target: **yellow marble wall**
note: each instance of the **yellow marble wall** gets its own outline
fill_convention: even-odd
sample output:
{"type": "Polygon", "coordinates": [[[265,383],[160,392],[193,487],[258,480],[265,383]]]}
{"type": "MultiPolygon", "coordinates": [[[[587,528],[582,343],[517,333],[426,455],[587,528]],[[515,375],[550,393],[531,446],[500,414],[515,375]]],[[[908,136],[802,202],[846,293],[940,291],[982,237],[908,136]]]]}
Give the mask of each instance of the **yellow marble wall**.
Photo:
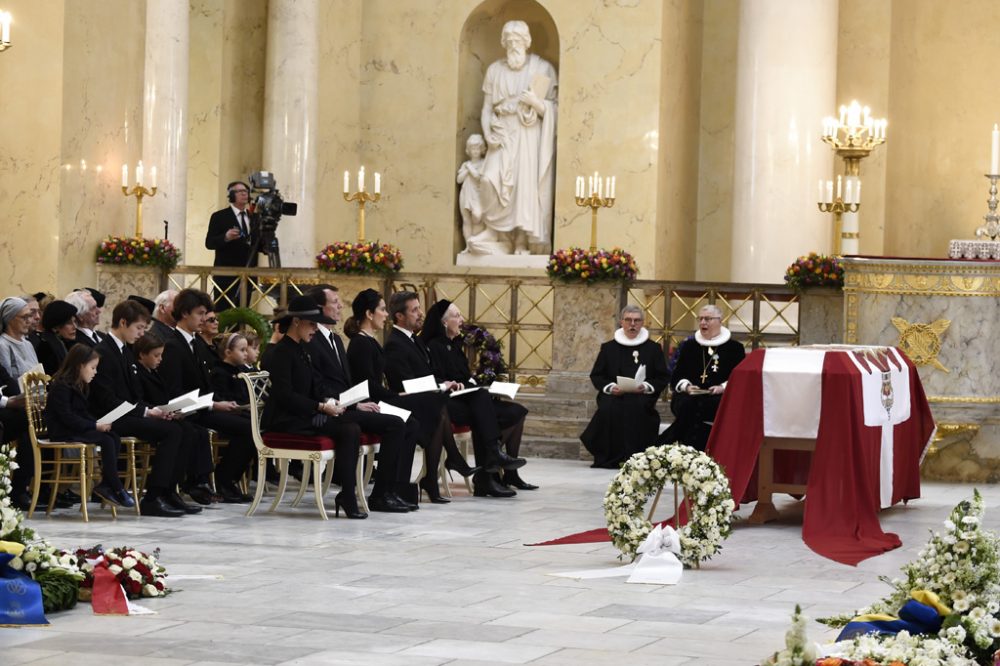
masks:
{"type": "Polygon", "coordinates": [[[958,5],[927,0],[893,2],[889,100],[889,150],[887,155],[885,252],[891,255],[945,257],[949,238],[970,238],[987,210],[988,182],[983,176],[989,166],[990,130],[1000,118],[994,87],[996,63],[1000,60],[1000,42],[995,31],[1000,22],[1000,4],[992,0],[968,0],[958,5]]]}
{"type": "Polygon", "coordinates": [[[59,228],[59,209],[63,60],[63,2],[38,3],[31,0],[8,0],[2,7],[13,14],[11,34],[13,48],[0,54],[0,158],[0,206],[3,210],[3,232],[0,236],[0,296],[52,288],[55,282],[59,228]]]}

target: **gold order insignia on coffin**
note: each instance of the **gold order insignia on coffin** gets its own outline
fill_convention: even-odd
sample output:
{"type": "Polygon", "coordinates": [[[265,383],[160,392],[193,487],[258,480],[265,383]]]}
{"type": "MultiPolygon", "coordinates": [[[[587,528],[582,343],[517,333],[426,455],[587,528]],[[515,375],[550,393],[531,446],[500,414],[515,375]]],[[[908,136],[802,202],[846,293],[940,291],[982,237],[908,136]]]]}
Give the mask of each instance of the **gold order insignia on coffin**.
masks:
{"type": "Polygon", "coordinates": [[[895,316],[890,319],[900,333],[897,345],[908,355],[915,365],[930,365],[947,373],[951,372],[937,359],[941,349],[941,336],[951,324],[950,320],[940,319],[929,324],[911,323],[901,317],[895,316]]]}

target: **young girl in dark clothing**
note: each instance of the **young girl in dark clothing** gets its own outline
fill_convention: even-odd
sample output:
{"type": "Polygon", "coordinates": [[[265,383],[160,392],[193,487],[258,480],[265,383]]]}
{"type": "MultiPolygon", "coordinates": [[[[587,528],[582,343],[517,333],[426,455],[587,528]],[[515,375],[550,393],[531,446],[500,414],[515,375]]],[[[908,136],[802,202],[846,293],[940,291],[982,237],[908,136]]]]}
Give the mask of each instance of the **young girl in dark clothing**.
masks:
{"type": "Polygon", "coordinates": [[[226,333],[216,337],[215,345],[221,356],[221,362],[212,368],[211,377],[212,386],[217,400],[233,401],[240,405],[249,405],[249,394],[245,381],[237,376],[241,373],[247,372],[247,355],[248,345],[247,338],[241,333],[226,333]]]}

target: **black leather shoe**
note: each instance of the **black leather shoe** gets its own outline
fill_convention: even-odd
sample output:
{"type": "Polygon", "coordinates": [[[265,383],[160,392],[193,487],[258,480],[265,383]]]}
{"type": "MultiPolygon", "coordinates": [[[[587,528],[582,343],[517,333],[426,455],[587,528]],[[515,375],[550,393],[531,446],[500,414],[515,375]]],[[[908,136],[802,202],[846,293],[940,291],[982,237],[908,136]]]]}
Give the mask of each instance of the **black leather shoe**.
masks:
{"type": "Polygon", "coordinates": [[[501,448],[497,452],[500,466],[505,470],[515,470],[525,465],[527,461],[522,458],[513,458],[506,454],[501,448]]]}
{"type": "Polygon", "coordinates": [[[419,500],[419,489],[416,483],[398,483],[393,494],[405,504],[417,506],[419,500]]]}
{"type": "Polygon", "coordinates": [[[436,482],[428,477],[426,477],[419,482],[420,489],[426,493],[430,502],[436,504],[447,504],[451,501],[440,494],[440,490],[436,482]]]}
{"type": "Polygon", "coordinates": [[[71,489],[67,489],[60,493],[60,497],[74,504],[79,503],[81,498],[80,495],[75,492],[71,489]]]}
{"type": "Polygon", "coordinates": [[[217,484],[218,488],[218,494],[222,496],[222,501],[226,503],[247,503],[252,501],[252,497],[241,492],[237,485],[233,482],[226,482],[217,484]]]}
{"type": "Polygon", "coordinates": [[[390,493],[378,497],[374,496],[369,496],[368,501],[368,506],[370,511],[397,513],[407,513],[411,510],[405,506],[400,500],[390,493]]]}
{"type": "Polygon", "coordinates": [[[169,505],[163,497],[147,498],[140,501],[140,511],[142,515],[147,516],[176,518],[186,514],[184,512],[169,505]]]}
{"type": "Polygon", "coordinates": [[[180,510],[187,514],[196,514],[201,512],[202,508],[198,506],[187,504],[179,494],[175,491],[166,494],[164,498],[168,504],[176,509],[180,510]]]}
{"type": "Polygon", "coordinates": [[[12,502],[15,507],[22,511],[28,511],[31,503],[31,494],[25,491],[18,492],[20,493],[15,493],[12,498],[12,502]]]}
{"type": "Polygon", "coordinates": [[[96,496],[103,502],[116,507],[121,506],[117,497],[117,492],[108,485],[102,482],[93,488],[92,493],[96,496]]]}
{"type": "Polygon", "coordinates": [[[485,472],[480,472],[474,478],[474,496],[479,497],[484,497],[507,498],[516,496],[516,492],[499,484],[493,475],[485,472]]]}
{"type": "Polygon", "coordinates": [[[118,501],[118,504],[123,508],[135,508],[135,501],[130,493],[123,488],[116,491],[115,496],[118,501]]]}
{"type": "Polygon", "coordinates": [[[419,510],[419,506],[416,502],[412,502],[400,497],[398,493],[387,493],[395,502],[399,504],[405,508],[409,511],[415,511],[419,510]]]}
{"type": "Polygon", "coordinates": [[[537,490],[539,486],[526,482],[521,478],[516,470],[509,470],[504,472],[502,479],[503,484],[506,486],[515,488],[521,490],[537,490]]]}
{"type": "MultiPolygon", "coordinates": [[[[59,509],[69,508],[74,506],[74,502],[63,497],[63,494],[57,494],[54,508],[59,509]]],[[[49,502],[51,491],[44,493],[40,493],[36,507],[47,507],[49,502]]]]}
{"type": "Polygon", "coordinates": [[[342,491],[335,496],[335,516],[339,517],[340,510],[343,508],[347,518],[354,519],[366,519],[368,514],[360,510],[357,505],[357,501],[353,492],[342,491]]]}
{"type": "Polygon", "coordinates": [[[213,500],[213,492],[206,484],[199,484],[194,486],[188,487],[185,491],[191,498],[195,502],[200,505],[210,505],[213,500]]]}

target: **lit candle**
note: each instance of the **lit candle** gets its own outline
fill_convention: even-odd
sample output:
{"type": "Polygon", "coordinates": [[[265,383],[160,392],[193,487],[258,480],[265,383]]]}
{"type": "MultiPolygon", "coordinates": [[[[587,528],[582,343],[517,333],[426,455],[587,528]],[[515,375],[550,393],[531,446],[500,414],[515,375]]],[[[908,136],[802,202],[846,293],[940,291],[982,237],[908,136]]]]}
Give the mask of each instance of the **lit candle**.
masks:
{"type": "Polygon", "coordinates": [[[8,12],[0,12],[0,40],[5,44],[10,44],[10,36],[11,14],[8,12]]]}
{"type": "Polygon", "coordinates": [[[594,192],[594,187],[593,176],[588,176],[588,197],[593,196],[594,192]]]}
{"type": "Polygon", "coordinates": [[[841,105],[839,109],[839,124],[842,126],[846,124],[846,116],[847,110],[845,105],[841,105]]]}
{"type": "Polygon", "coordinates": [[[349,181],[349,171],[345,170],[344,175],[344,179],[343,190],[344,194],[349,194],[350,190],[349,181]]]}
{"type": "Polygon", "coordinates": [[[995,123],[991,137],[991,153],[990,168],[989,175],[995,175],[1000,173],[1000,127],[995,123]]]}
{"type": "Polygon", "coordinates": [[[375,177],[375,185],[374,194],[380,194],[381,186],[381,176],[379,172],[375,172],[374,179],[375,177]]]}
{"type": "Polygon", "coordinates": [[[141,160],[137,163],[136,172],[136,185],[142,185],[143,179],[143,165],[141,160]]]}
{"type": "Polygon", "coordinates": [[[361,166],[358,172],[357,178],[358,192],[364,192],[364,166],[361,166]]]}
{"type": "Polygon", "coordinates": [[[151,169],[151,187],[155,189],[157,186],[157,167],[153,166],[151,169]]]}
{"type": "Polygon", "coordinates": [[[842,176],[838,175],[837,178],[837,182],[836,195],[838,199],[841,198],[842,192],[842,176]]]}
{"type": "Polygon", "coordinates": [[[852,196],[853,191],[852,184],[852,180],[848,179],[846,184],[845,199],[845,203],[849,205],[853,203],[852,196]]]}
{"type": "Polygon", "coordinates": [[[128,186],[128,168],[127,164],[122,164],[122,187],[127,188],[128,186]]]}
{"type": "Polygon", "coordinates": [[[611,179],[610,192],[609,196],[611,199],[615,199],[615,195],[616,177],[612,175],[611,179]]]}
{"type": "Polygon", "coordinates": [[[598,198],[603,198],[604,192],[604,181],[605,179],[598,177],[597,180],[598,193],[597,191],[598,198]]]}
{"type": "Polygon", "coordinates": [[[833,203],[833,180],[827,180],[826,187],[826,203],[833,203]]]}

